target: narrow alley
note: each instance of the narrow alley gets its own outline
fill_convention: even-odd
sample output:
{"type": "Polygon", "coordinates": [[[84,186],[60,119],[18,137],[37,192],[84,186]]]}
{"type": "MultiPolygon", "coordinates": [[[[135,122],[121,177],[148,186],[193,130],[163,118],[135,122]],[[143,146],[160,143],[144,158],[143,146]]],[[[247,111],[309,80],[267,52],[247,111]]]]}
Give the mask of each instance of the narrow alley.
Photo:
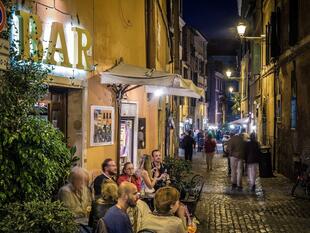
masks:
{"type": "Polygon", "coordinates": [[[255,232],[262,232],[310,233],[310,201],[298,199],[290,196],[290,191],[293,184],[285,177],[276,173],[274,178],[258,178],[256,193],[252,194],[248,190],[246,177],[243,178],[244,191],[240,192],[236,191],[232,192],[229,179],[227,175],[227,159],[222,157],[221,153],[217,154],[214,160],[214,166],[213,171],[206,173],[206,164],[202,157],[202,153],[196,153],[193,162],[193,171],[202,174],[206,179],[201,198],[197,206],[197,216],[200,221],[198,232],[202,233],[217,232],[244,232],[248,233],[255,232]]]}

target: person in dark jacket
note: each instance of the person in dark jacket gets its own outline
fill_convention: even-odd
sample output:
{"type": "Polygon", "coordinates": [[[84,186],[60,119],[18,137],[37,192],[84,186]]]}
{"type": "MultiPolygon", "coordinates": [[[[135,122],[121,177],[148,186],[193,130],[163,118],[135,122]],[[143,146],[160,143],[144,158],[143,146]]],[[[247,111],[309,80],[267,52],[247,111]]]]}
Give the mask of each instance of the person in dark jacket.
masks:
{"type": "Polygon", "coordinates": [[[107,180],[103,186],[102,185],[101,195],[98,199],[92,202],[92,206],[91,211],[89,217],[89,221],[88,225],[93,228],[93,233],[96,230],[98,221],[105,215],[108,210],[109,209],[116,204],[118,196],[118,187],[116,183],[112,181],[108,180],[107,180]]]}
{"type": "Polygon", "coordinates": [[[191,135],[193,133],[189,130],[186,136],[184,137],[183,142],[185,158],[185,160],[189,160],[192,161],[193,148],[195,147],[195,141],[191,135]]]}
{"type": "Polygon", "coordinates": [[[245,151],[245,161],[247,165],[247,170],[248,178],[252,193],[253,192],[255,192],[255,188],[256,174],[258,169],[260,156],[260,148],[259,144],[256,139],[255,133],[252,133],[250,136],[250,141],[246,142],[245,151]]]}

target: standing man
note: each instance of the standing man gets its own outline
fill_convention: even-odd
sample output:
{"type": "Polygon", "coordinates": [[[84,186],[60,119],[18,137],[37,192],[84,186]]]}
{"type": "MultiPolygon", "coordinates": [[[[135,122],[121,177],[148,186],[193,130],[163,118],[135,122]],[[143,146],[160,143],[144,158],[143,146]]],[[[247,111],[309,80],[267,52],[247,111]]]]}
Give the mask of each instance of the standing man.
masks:
{"type": "Polygon", "coordinates": [[[155,184],[154,189],[156,190],[162,187],[166,186],[166,182],[169,180],[169,176],[167,172],[167,169],[163,163],[162,160],[161,152],[157,149],[156,149],[152,151],[152,161],[151,165],[152,171],[152,176],[153,180],[155,178],[156,170],[157,170],[159,174],[158,177],[162,177],[164,179],[157,180],[159,181],[155,184]]]}
{"type": "Polygon", "coordinates": [[[242,133],[238,135],[232,136],[232,137],[229,141],[227,146],[227,150],[229,154],[230,157],[231,175],[232,190],[236,189],[236,187],[238,191],[242,191],[242,178],[243,162],[245,158],[245,142],[242,133]]]}
{"type": "Polygon", "coordinates": [[[191,137],[192,132],[190,129],[185,137],[184,136],[183,143],[185,156],[185,160],[189,160],[192,161],[193,148],[195,147],[195,141],[192,136],[191,137]]]}
{"type": "Polygon", "coordinates": [[[126,181],[120,184],[118,191],[118,199],[117,204],[110,208],[107,212],[104,217],[104,221],[106,226],[109,233],[133,233],[133,231],[130,220],[127,214],[127,209],[130,207],[135,207],[139,198],[137,187],[133,184],[126,181]]]}
{"type": "Polygon", "coordinates": [[[246,142],[246,147],[245,161],[247,165],[247,173],[250,186],[250,190],[253,192],[255,192],[256,184],[255,186],[256,178],[256,174],[259,167],[260,153],[260,148],[259,144],[256,139],[255,133],[252,133],[250,136],[250,141],[246,142]]]}
{"type": "Polygon", "coordinates": [[[101,190],[102,186],[107,179],[114,181],[116,184],[115,177],[114,177],[117,173],[117,167],[115,161],[110,158],[107,159],[106,158],[102,164],[102,174],[96,177],[94,181],[94,187],[95,197],[97,197],[101,195],[101,190]]]}

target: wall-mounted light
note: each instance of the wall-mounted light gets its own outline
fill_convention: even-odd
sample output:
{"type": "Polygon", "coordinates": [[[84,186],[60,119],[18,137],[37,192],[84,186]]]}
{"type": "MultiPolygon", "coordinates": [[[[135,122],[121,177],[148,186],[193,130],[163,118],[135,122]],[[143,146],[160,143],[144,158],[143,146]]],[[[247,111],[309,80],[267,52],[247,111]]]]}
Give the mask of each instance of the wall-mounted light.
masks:
{"type": "Polygon", "coordinates": [[[241,22],[240,21],[237,27],[237,31],[240,37],[243,37],[245,33],[246,29],[246,27],[245,23],[241,22]]]}
{"type": "Polygon", "coordinates": [[[244,21],[240,21],[237,26],[237,31],[241,39],[242,38],[251,40],[263,40],[265,39],[265,35],[261,35],[260,37],[250,37],[244,36],[245,32],[247,27],[245,22],[244,21]]]}
{"type": "Polygon", "coordinates": [[[163,93],[164,93],[162,89],[158,89],[154,91],[154,95],[155,97],[159,97],[163,95],[163,93]]]}
{"type": "Polygon", "coordinates": [[[226,75],[229,79],[231,76],[232,72],[229,70],[226,71],[226,75]]]}

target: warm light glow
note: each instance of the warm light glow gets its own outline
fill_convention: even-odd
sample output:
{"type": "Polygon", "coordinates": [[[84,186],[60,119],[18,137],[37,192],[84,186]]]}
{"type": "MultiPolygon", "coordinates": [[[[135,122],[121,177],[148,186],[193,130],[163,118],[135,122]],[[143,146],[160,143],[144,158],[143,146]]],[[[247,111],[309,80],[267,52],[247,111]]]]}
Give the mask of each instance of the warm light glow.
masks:
{"type": "Polygon", "coordinates": [[[227,70],[226,73],[227,77],[230,78],[232,73],[230,70],[227,70]]]}
{"type": "Polygon", "coordinates": [[[154,96],[159,97],[163,95],[163,90],[162,89],[158,89],[154,92],[154,96]]]}
{"type": "Polygon", "coordinates": [[[243,37],[244,33],[245,35],[246,25],[243,23],[241,21],[237,27],[237,30],[240,37],[243,37]]]}
{"type": "Polygon", "coordinates": [[[229,87],[229,92],[232,93],[233,91],[233,87],[229,87]]]}

